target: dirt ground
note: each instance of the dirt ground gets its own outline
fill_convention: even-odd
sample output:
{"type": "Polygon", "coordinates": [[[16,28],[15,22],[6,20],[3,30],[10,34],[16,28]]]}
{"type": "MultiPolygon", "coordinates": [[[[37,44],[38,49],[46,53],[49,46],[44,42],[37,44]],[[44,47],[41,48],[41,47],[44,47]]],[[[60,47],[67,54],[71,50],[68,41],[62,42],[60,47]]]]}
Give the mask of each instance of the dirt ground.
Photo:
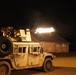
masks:
{"type": "Polygon", "coordinates": [[[53,66],[57,66],[66,67],[75,67],[76,69],[76,57],[74,56],[72,57],[57,57],[51,62],[53,62],[53,66]]]}

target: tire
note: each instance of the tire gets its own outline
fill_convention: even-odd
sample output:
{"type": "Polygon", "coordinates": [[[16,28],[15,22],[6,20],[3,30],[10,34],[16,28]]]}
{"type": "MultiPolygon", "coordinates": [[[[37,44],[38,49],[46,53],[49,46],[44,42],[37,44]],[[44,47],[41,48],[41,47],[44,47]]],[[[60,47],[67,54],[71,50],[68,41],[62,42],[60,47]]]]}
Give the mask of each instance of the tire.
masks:
{"type": "Polygon", "coordinates": [[[43,64],[42,69],[44,72],[48,72],[52,70],[53,69],[52,62],[50,58],[46,58],[43,64]]]}
{"type": "Polygon", "coordinates": [[[9,63],[5,61],[1,61],[0,64],[0,75],[10,75],[11,73],[11,68],[9,63]]]}
{"type": "Polygon", "coordinates": [[[13,49],[13,44],[11,40],[7,37],[3,37],[5,36],[1,37],[0,38],[0,57],[4,57],[11,53],[13,49]]]}

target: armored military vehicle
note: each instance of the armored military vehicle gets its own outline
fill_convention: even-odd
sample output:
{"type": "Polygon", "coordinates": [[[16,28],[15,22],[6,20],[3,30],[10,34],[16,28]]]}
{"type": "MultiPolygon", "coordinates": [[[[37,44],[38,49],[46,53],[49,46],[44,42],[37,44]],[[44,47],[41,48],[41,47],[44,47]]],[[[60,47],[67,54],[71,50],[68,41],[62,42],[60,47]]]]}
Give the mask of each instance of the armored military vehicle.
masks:
{"type": "Polygon", "coordinates": [[[39,42],[35,42],[31,41],[31,36],[30,31],[29,29],[23,30],[24,29],[15,30],[11,27],[7,27],[5,28],[1,28],[0,33],[0,75],[10,75],[12,69],[13,70],[18,70],[22,69],[33,68],[40,67],[43,71],[47,72],[52,70],[53,66],[52,64],[52,60],[53,60],[55,56],[53,54],[44,52],[42,47],[41,46],[39,42]],[[25,32],[26,30],[26,34],[25,32]]]}

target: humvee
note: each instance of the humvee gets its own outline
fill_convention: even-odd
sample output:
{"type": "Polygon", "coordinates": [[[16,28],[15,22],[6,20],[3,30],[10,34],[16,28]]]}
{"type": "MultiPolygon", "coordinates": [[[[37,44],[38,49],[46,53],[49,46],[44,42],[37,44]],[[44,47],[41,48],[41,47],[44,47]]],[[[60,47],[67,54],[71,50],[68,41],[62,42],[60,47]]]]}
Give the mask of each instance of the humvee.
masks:
{"type": "Polygon", "coordinates": [[[18,70],[22,69],[33,68],[40,67],[43,71],[47,72],[52,70],[53,67],[52,62],[52,58],[53,60],[55,56],[53,54],[44,52],[42,47],[41,46],[39,42],[35,42],[31,41],[31,37],[30,34],[29,29],[25,30],[27,31],[25,36],[25,31],[23,30],[17,30],[19,31],[13,30],[13,29],[12,27],[8,27],[6,28],[1,28],[0,39],[0,75],[10,75],[12,69],[13,70],[18,70]]]}

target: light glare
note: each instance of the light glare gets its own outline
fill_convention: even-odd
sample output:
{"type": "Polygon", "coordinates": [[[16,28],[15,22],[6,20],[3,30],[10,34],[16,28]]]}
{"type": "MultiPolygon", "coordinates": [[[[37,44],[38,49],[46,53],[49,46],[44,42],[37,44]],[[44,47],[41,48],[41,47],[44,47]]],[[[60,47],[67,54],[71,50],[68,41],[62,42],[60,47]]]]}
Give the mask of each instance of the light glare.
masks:
{"type": "Polygon", "coordinates": [[[55,31],[56,30],[52,27],[50,28],[37,28],[35,33],[50,33],[55,31]]]}

